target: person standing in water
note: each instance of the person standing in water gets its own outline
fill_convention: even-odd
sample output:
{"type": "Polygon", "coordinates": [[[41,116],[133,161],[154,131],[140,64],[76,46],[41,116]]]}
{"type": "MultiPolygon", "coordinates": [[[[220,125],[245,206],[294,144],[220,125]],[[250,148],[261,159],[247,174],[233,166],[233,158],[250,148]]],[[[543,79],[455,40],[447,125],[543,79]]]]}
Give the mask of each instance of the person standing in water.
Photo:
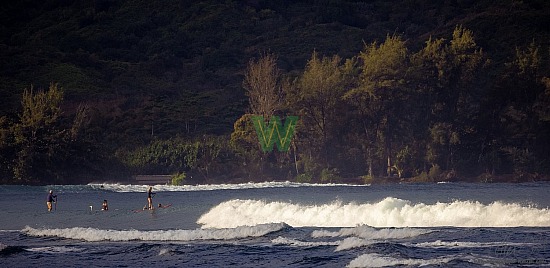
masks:
{"type": "Polygon", "coordinates": [[[104,211],[108,210],[108,205],[107,200],[104,200],[102,204],[102,210],[104,211]]]}
{"type": "Polygon", "coordinates": [[[53,190],[50,190],[48,195],[47,198],[47,208],[50,213],[52,210],[52,203],[56,202],[57,195],[55,195],[53,194],[53,190]]]}
{"type": "Polygon", "coordinates": [[[152,186],[150,186],[148,190],[148,199],[147,197],[148,202],[147,209],[148,209],[152,210],[153,208],[152,198],[155,193],[152,192],[152,186]]]}

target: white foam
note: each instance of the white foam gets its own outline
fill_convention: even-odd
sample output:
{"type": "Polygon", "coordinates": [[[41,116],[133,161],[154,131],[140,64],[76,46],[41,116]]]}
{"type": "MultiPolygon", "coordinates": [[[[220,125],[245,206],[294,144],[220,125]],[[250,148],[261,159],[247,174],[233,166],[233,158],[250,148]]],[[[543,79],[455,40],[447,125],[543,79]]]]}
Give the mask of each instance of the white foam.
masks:
{"type": "Polygon", "coordinates": [[[173,254],[173,251],[169,249],[165,248],[161,248],[163,249],[160,249],[158,256],[171,255],[173,254]]]}
{"type": "Polygon", "coordinates": [[[382,267],[404,265],[416,266],[435,265],[439,265],[447,263],[454,258],[449,258],[423,259],[411,259],[409,258],[405,259],[399,258],[395,258],[374,253],[370,253],[368,254],[364,254],[358,257],[350,262],[347,267],[382,267]]]}
{"type": "Polygon", "coordinates": [[[24,249],[27,251],[34,252],[38,252],[55,254],[59,254],[73,252],[80,252],[84,251],[84,248],[73,247],[61,246],[49,246],[45,247],[40,247],[24,249]]]}
{"type": "Polygon", "coordinates": [[[343,228],[336,232],[333,232],[325,230],[316,230],[312,232],[312,237],[339,237],[354,236],[362,238],[375,239],[401,239],[405,238],[414,237],[431,232],[431,230],[412,228],[388,228],[380,229],[365,225],[355,227],[351,228],[343,228]]]}
{"type": "Polygon", "coordinates": [[[356,237],[349,237],[342,240],[344,241],[339,241],[339,244],[335,250],[335,251],[350,250],[348,249],[363,247],[371,245],[377,243],[377,241],[375,240],[358,238],[356,237]]]}
{"type": "Polygon", "coordinates": [[[531,243],[524,243],[502,242],[479,242],[457,241],[444,241],[439,240],[431,242],[413,243],[404,244],[410,246],[426,248],[481,248],[490,247],[513,246],[518,247],[521,246],[525,246],[534,245],[531,243]]]}
{"type": "MultiPolygon", "coordinates": [[[[235,184],[218,184],[196,185],[184,185],[180,186],[164,185],[154,185],[153,187],[155,191],[163,192],[176,191],[200,191],[223,190],[255,189],[268,188],[284,188],[307,187],[323,187],[346,186],[364,187],[369,185],[359,185],[339,184],[331,183],[323,184],[301,183],[285,181],[286,182],[264,182],[252,183],[254,182],[235,184]]],[[[117,192],[146,192],[149,186],[150,185],[137,185],[115,184],[109,184],[91,183],[87,185],[95,190],[103,190],[117,192]]]]}
{"type": "Polygon", "coordinates": [[[388,228],[380,229],[365,225],[349,228],[342,228],[338,231],[318,230],[314,230],[311,235],[313,238],[328,237],[349,237],[340,242],[335,251],[347,250],[353,248],[364,247],[376,243],[381,240],[409,238],[432,232],[431,230],[411,228],[388,228]]]}
{"type": "Polygon", "coordinates": [[[22,231],[26,234],[31,236],[48,237],[56,237],[89,241],[129,241],[133,240],[150,241],[182,241],[205,240],[226,240],[250,237],[258,237],[281,230],[288,226],[283,223],[275,223],[271,224],[263,224],[252,226],[240,226],[236,228],[210,229],[182,230],[162,230],[150,231],[128,230],[104,230],[93,228],[85,228],[79,227],[59,229],[37,229],[27,226],[22,231]]]}
{"type": "Polygon", "coordinates": [[[294,227],[314,226],[321,227],[351,227],[359,225],[367,225],[377,227],[427,227],[444,226],[467,227],[506,227],[529,226],[550,226],[550,213],[549,209],[543,209],[512,203],[495,202],[487,205],[476,201],[456,201],[448,203],[425,204],[421,203],[414,204],[409,201],[391,197],[387,197],[381,201],[363,204],[334,202],[328,204],[312,205],[305,205],[286,202],[269,202],[257,200],[230,200],[219,204],[200,217],[197,222],[207,228],[231,228],[247,224],[262,224],[276,222],[284,222],[294,227]]]}
{"type": "Polygon", "coordinates": [[[302,241],[295,239],[283,237],[279,236],[271,241],[273,244],[278,245],[287,245],[299,247],[309,247],[330,246],[336,246],[340,244],[340,242],[338,241],[331,242],[323,241],[302,241]]]}

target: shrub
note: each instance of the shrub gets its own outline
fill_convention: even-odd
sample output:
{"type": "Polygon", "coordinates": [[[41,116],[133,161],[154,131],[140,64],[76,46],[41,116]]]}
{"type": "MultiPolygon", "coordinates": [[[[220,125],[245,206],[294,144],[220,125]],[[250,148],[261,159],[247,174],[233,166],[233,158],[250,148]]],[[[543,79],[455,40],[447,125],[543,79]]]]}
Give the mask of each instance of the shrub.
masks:
{"type": "Polygon", "coordinates": [[[323,182],[328,182],[330,183],[339,180],[339,176],[337,174],[338,172],[336,168],[332,169],[324,168],[321,172],[320,177],[320,181],[323,182]]]}
{"type": "Polygon", "coordinates": [[[303,173],[296,176],[296,182],[303,183],[310,183],[312,180],[312,175],[307,173],[303,173]]]}
{"type": "Polygon", "coordinates": [[[440,176],[442,173],[441,169],[439,165],[435,164],[430,169],[428,174],[428,178],[432,181],[436,181],[440,176]]]}
{"type": "Polygon", "coordinates": [[[179,172],[173,175],[172,176],[171,181],[171,185],[178,186],[178,185],[182,185],[186,177],[185,171],[180,173],[179,172]]]}

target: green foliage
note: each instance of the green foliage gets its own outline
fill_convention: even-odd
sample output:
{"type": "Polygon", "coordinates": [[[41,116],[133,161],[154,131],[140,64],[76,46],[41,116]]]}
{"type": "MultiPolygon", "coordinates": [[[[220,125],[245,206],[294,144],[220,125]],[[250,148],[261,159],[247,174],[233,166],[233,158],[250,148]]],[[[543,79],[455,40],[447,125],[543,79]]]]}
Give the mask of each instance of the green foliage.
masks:
{"type": "Polygon", "coordinates": [[[435,164],[430,169],[428,175],[427,173],[428,178],[432,181],[436,181],[438,180],[442,173],[441,169],[439,165],[435,164]]]}
{"type": "Polygon", "coordinates": [[[263,166],[262,159],[262,154],[260,146],[251,118],[252,114],[245,114],[234,123],[234,129],[231,135],[230,142],[231,148],[238,158],[240,166],[243,167],[243,171],[249,178],[260,175],[263,166]]]}
{"type": "Polygon", "coordinates": [[[425,183],[429,182],[433,182],[433,181],[428,174],[424,171],[417,176],[412,178],[411,181],[412,182],[425,183]]]}
{"type": "Polygon", "coordinates": [[[73,123],[66,123],[67,118],[63,118],[61,107],[64,92],[56,84],[52,83],[47,91],[34,92],[33,87],[29,90],[25,90],[22,97],[22,111],[19,116],[19,120],[15,123],[11,129],[13,137],[13,149],[15,153],[13,163],[13,175],[19,183],[37,183],[48,181],[59,183],[66,183],[71,169],[80,167],[83,172],[85,163],[75,163],[76,158],[72,154],[75,149],[89,149],[88,145],[79,135],[85,125],[86,107],[78,108],[73,123]]]}
{"type": "Polygon", "coordinates": [[[539,51],[539,47],[538,47],[533,40],[529,45],[526,50],[522,50],[516,47],[516,57],[513,63],[520,71],[519,75],[536,75],[541,64],[541,59],[539,51]]]}
{"type": "Polygon", "coordinates": [[[178,186],[183,184],[186,178],[186,173],[184,172],[180,172],[175,174],[171,177],[171,185],[178,186]]]}
{"type": "Polygon", "coordinates": [[[379,45],[375,42],[368,45],[360,52],[360,57],[363,62],[362,71],[362,89],[376,98],[380,95],[379,90],[384,88],[388,89],[397,88],[404,82],[402,79],[404,75],[408,53],[405,43],[401,37],[395,35],[391,36],[388,35],[383,43],[379,45]]]}
{"type": "Polygon", "coordinates": [[[333,135],[341,125],[340,117],[343,115],[340,111],[341,99],[344,92],[344,83],[341,62],[341,58],[337,56],[319,58],[318,53],[314,51],[303,72],[294,85],[287,93],[287,101],[293,113],[301,118],[297,128],[298,143],[304,144],[311,155],[318,155],[321,157],[315,160],[328,164],[331,144],[329,144],[337,138],[333,135]],[[306,139],[300,139],[299,137],[306,137],[306,139]]]}
{"type": "Polygon", "coordinates": [[[365,184],[372,184],[374,181],[374,177],[369,175],[363,175],[362,177],[361,175],[362,182],[365,184]]]}
{"type": "Polygon", "coordinates": [[[175,138],[167,140],[155,140],[146,146],[138,148],[130,152],[122,153],[125,164],[129,166],[134,172],[139,173],[163,174],[182,171],[180,170],[188,168],[187,169],[196,167],[200,144],[197,142],[192,142],[178,138],[175,138]]]}
{"type": "MultiPolygon", "coordinates": [[[[133,173],[189,174],[187,179],[203,182],[217,178],[278,179],[298,174],[312,179],[336,168],[342,176],[356,177],[367,172],[370,178],[389,175],[429,177],[436,165],[443,172],[450,170],[474,176],[480,173],[536,172],[549,173],[550,97],[549,4],[543,1],[479,1],[474,4],[464,1],[391,1],[167,1],[161,3],[138,1],[84,3],[19,2],[0,10],[3,23],[0,76],[0,153],[0,176],[12,183],[61,183],[84,174],[101,178],[103,169],[115,177],[129,169],[133,173]],[[262,57],[269,59],[265,72],[274,79],[259,79],[276,92],[260,112],[301,116],[295,138],[289,153],[261,154],[258,141],[247,114],[247,73],[247,65],[259,64],[262,57]],[[30,83],[46,88],[51,80],[63,85],[43,94],[22,89],[30,83]]],[[[259,93],[256,101],[268,95],[259,93]]]]}
{"type": "Polygon", "coordinates": [[[179,174],[185,171],[193,172],[202,176],[203,181],[208,180],[211,172],[216,172],[221,158],[222,154],[227,154],[226,142],[226,137],[206,136],[200,139],[190,140],[179,138],[174,138],[166,140],[154,140],[146,146],[140,147],[132,151],[120,151],[119,156],[127,166],[131,169],[133,173],[142,174],[165,174],[174,173],[179,174]]]}
{"type": "Polygon", "coordinates": [[[308,173],[303,173],[298,175],[297,175],[295,179],[297,183],[311,183],[313,178],[314,177],[310,174],[308,173]]]}
{"type": "Polygon", "coordinates": [[[338,170],[334,168],[333,169],[325,168],[321,170],[320,177],[320,181],[324,183],[333,183],[339,181],[340,177],[338,175],[338,170]]]}

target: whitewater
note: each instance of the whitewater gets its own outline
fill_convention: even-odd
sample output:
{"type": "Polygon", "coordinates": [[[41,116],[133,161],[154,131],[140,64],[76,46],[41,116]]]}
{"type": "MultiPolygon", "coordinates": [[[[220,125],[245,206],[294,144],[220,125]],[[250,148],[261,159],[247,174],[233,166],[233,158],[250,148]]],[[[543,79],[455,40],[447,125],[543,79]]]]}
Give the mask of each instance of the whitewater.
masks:
{"type": "Polygon", "coordinates": [[[338,184],[304,184],[292,182],[266,182],[260,183],[173,186],[153,185],[155,206],[162,203],[165,208],[142,210],[147,201],[147,185],[133,185],[98,183],[83,185],[19,186],[0,186],[0,262],[3,267],[40,267],[45,265],[67,267],[101,266],[106,267],[133,266],[186,267],[381,267],[404,266],[488,267],[550,266],[550,195],[550,183],[494,184],[453,183],[435,184],[350,185],[338,184]],[[59,199],[51,213],[46,210],[45,200],[48,190],[54,190],[59,199]],[[109,210],[101,211],[102,200],[109,200],[109,210]]]}

